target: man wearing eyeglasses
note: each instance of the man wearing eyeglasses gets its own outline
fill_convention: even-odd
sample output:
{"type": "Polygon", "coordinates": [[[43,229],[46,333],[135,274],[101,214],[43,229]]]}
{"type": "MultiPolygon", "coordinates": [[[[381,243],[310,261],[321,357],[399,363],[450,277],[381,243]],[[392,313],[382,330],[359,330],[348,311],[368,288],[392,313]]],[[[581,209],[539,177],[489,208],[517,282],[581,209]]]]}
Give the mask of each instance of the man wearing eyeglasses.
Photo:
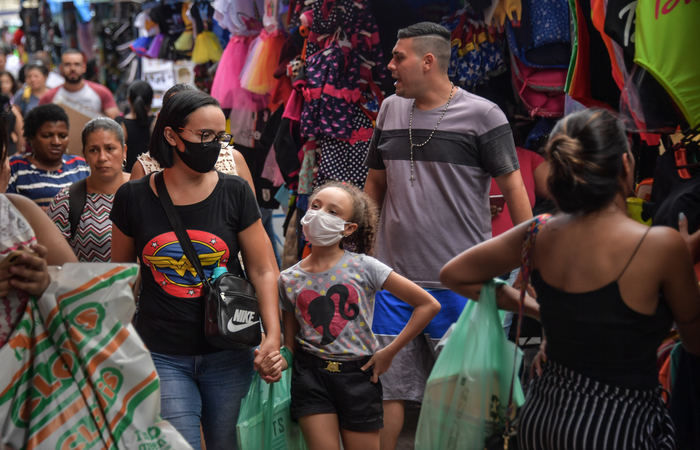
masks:
{"type": "Polygon", "coordinates": [[[117,117],[120,113],[112,94],[105,86],[83,79],[86,69],[85,57],[79,50],[70,49],[63,52],[61,58],[60,71],[65,80],[63,85],[48,91],[39,101],[39,105],[50,103],[56,103],[60,100],[64,99],[88,109],[102,114],[113,119],[117,117]]]}

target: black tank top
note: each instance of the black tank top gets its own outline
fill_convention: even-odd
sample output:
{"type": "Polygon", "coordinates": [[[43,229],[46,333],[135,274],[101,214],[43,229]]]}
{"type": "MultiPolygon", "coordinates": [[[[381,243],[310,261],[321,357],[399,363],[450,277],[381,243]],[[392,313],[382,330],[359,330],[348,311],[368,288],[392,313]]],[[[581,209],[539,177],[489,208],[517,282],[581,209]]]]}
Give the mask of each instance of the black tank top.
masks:
{"type": "Polygon", "coordinates": [[[533,271],[531,282],[537,293],[541,319],[547,339],[546,352],[548,359],[597,381],[629,389],[655,389],[659,384],[656,351],[668,333],[672,324],[672,313],[661,294],[656,312],[652,315],[642,314],[631,309],[623,300],[619,288],[618,281],[638,250],[639,246],[618,279],[599,289],[581,293],[568,293],[546,283],[537,269],[533,271]]]}
{"type": "Polygon", "coordinates": [[[137,120],[124,118],[120,120],[124,123],[127,133],[127,159],[125,171],[130,173],[138,157],[142,154],[148,152],[148,145],[150,140],[151,130],[151,125],[156,116],[150,116],[147,125],[139,123],[137,120]]]}

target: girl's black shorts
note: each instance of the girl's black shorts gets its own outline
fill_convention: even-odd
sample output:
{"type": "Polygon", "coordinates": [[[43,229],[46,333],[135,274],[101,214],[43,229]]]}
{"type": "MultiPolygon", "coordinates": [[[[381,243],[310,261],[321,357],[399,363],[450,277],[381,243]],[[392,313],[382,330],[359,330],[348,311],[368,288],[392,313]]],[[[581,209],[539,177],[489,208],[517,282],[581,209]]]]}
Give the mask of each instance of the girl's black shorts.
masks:
{"type": "Polygon", "coordinates": [[[296,422],[299,417],[316,414],[337,414],[340,428],[350,431],[362,432],[373,431],[383,428],[382,386],[380,380],[375,384],[370,381],[373,372],[371,368],[364,372],[360,369],[371,357],[367,357],[354,361],[342,361],[326,360],[310,354],[301,349],[296,352],[292,367],[291,404],[291,418],[296,422]]]}

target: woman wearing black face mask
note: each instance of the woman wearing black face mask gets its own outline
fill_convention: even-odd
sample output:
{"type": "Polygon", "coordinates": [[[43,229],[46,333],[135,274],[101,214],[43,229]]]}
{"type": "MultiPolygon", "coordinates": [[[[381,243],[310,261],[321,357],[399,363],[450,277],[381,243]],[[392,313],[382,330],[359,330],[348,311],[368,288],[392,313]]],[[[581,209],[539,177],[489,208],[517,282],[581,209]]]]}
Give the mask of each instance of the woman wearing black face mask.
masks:
{"type": "MultiPolygon", "coordinates": [[[[200,91],[185,91],[175,96],[166,103],[158,116],[149,146],[150,155],[164,168],[162,176],[168,192],[197,252],[206,276],[210,277],[215,267],[226,267],[235,274],[239,269],[234,259],[241,250],[248,278],[256,289],[262,322],[267,336],[256,357],[251,351],[222,351],[208,343],[204,334],[204,303],[201,280],[185,257],[157,194],[154,173],[123,185],[116,194],[112,211],[112,262],[141,262],[142,281],[137,330],[152,354],[161,382],[162,417],[172,423],[195,449],[200,447],[200,418],[208,449],[235,448],[237,418],[241,400],[245,395],[252,380],[254,370],[266,355],[279,351],[280,336],[276,275],[266,252],[268,244],[253,191],[242,178],[213,171],[221,146],[229,145],[232,137],[225,133],[225,117],[216,100],[200,91]]],[[[279,378],[279,374],[260,373],[268,382],[279,378]]]]}

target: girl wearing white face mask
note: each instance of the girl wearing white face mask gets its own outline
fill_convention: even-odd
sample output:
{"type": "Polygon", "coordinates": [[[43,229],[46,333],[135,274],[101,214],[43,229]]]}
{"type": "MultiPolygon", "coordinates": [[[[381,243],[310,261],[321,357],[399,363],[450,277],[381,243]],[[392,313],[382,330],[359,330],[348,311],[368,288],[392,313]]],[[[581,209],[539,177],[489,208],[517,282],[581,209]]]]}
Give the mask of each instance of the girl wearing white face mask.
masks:
{"type": "Polygon", "coordinates": [[[420,333],[440,310],[440,304],[427,292],[370,256],[377,222],[377,208],[368,196],[355,187],[342,183],[329,183],[316,190],[310,200],[310,207],[301,222],[306,239],[312,244],[311,254],[279,276],[280,304],[283,311],[285,346],[294,354],[293,363],[277,353],[268,355],[261,364],[261,370],[271,374],[292,367],[291,410],[292,418],[300,424],[309,449],[340,449],[339,432],[345,449],[379,449],[379,431],[383,426],[382,389],[379,376],[387,371],[396,353],[420,333]],[[414,308],[410,321],[392,344],[379,351],[377,341],[371,330],[375,292],[381,289],[388,290],[414,308]],[[353,248],[357,253],[344,250],[343,245],[353,248]]]}

